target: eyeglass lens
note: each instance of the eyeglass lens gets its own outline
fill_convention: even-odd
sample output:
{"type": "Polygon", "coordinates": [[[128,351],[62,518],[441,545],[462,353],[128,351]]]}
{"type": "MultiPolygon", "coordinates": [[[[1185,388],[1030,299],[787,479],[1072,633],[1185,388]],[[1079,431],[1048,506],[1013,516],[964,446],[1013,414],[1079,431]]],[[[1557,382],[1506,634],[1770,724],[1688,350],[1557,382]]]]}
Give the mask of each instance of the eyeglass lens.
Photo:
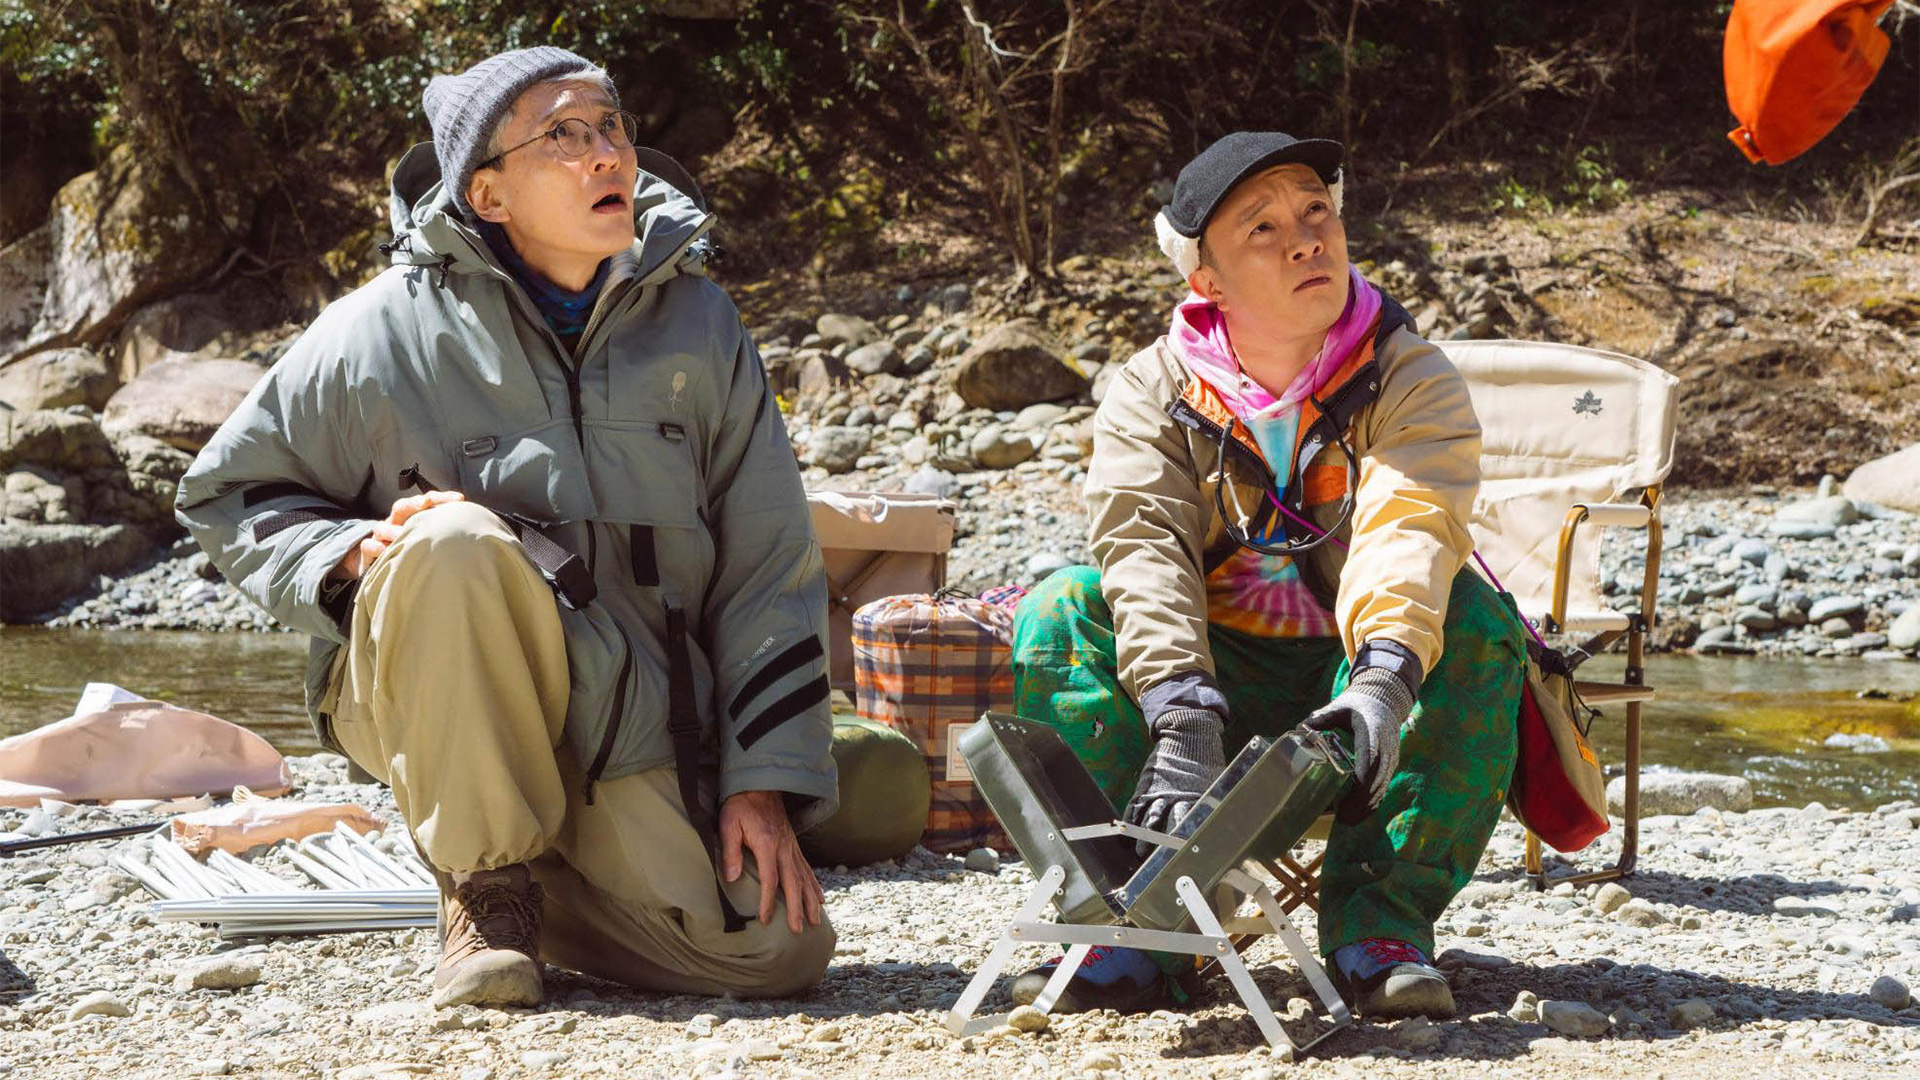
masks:
{"type": "Polygon", "coordinates": [[[591,151],[596,136],[605,137],[615,149],[624,149],[633,145],[637,138],[637,119],[628,112],[614,112],[601,119],[596,128],[581,120],[573,117],[560,123],[553,132],[558,149],[566,158],[577,158],[591,151]]]}

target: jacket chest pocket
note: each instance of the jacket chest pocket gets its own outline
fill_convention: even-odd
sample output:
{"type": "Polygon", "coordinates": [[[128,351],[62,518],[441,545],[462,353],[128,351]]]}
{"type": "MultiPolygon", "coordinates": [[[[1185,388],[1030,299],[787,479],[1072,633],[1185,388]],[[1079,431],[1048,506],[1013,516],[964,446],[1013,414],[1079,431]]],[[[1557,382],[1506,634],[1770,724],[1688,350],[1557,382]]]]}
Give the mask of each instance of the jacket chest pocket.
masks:
{"type": "Polygon", "coordinates": [[[671,421],[588,421],[585,428],[588,471],[599,521],[669,528],[697,528],[703,523],[704,507],[690,433],[683,424],[671,421]]]}
{"type": "Polygon", "coordinates": [[[513,434],[477,436],[464,441],[459,448],[459,471],[463,494],[495,512],[515,515],[536,523],[549,525],[595,518],[598,514],[582,451],[570,420],[562,417],[513,434]]]}

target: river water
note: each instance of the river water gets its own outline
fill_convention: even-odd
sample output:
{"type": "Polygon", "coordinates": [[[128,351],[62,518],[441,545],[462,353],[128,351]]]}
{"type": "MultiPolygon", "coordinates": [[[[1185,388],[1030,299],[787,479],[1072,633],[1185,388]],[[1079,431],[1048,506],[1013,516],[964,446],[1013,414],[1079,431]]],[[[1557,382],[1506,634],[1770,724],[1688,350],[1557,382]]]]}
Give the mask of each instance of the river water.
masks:
{"type": "MultiPolygon", "coordinates": [[[[1812,801],[1864,810],[1900,798],[1920,799],[1920,663],[1768,657],[1702,657],[1650,656],[1648,679],[1662,694],[1646,711],[1644,760],[1649,769],[1676,768],[1745,775],[1753,783],[1757,805],[1800,805],[1812,801]],[[1826,743],[1835,735],[1871,735],[1872,753],[1826,743]]],[[[113,681],[137,693],[217,715],[255,729],[287,753],[317,750],[301,704],[307,639],[293,634],[57,630],[0,626],[0,737],[66,717],[87,681],[113,681]]],[[[1592,732],[1604,762],[1617,767],[1622,755],[1622,710],[1615,706],[1596,721],[1592,732]]],[[[1587,678],[1617,677],[1623,658],[1603,655],[1582,670],[1587,678]]]]}

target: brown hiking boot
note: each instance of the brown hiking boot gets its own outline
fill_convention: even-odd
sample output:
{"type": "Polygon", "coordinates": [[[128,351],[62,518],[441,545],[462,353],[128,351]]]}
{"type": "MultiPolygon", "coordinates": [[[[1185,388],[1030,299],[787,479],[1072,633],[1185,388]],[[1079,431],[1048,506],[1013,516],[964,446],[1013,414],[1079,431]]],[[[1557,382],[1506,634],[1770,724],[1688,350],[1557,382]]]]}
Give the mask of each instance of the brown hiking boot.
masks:
{"type": "Polygon", "coordinates": [[[451,896],[443,888],[439,916],[441,955],[435,973],[432,1005],[441,1008],[467,1004],[487,1006],[534,1006],[543,999],[542,967],[537,957],[542,891],[525,864],[451,875],[451,896]]]}

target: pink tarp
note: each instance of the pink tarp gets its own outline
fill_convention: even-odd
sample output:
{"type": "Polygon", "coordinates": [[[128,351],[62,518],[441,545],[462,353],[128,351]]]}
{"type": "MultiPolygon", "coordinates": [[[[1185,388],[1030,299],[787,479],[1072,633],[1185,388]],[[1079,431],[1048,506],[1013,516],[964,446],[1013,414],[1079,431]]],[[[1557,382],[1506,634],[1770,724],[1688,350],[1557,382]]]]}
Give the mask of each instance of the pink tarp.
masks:
{"type": "Polygon", "coordinates": [[[265,796],[288,790],[292,778],[284,758],[260,736],[216,717],[152,701],[122,701],[0,741],[0,806],[31,807],[43,798],[67,801],[167,798],[229,791],[242,784],[265,796]]]}

